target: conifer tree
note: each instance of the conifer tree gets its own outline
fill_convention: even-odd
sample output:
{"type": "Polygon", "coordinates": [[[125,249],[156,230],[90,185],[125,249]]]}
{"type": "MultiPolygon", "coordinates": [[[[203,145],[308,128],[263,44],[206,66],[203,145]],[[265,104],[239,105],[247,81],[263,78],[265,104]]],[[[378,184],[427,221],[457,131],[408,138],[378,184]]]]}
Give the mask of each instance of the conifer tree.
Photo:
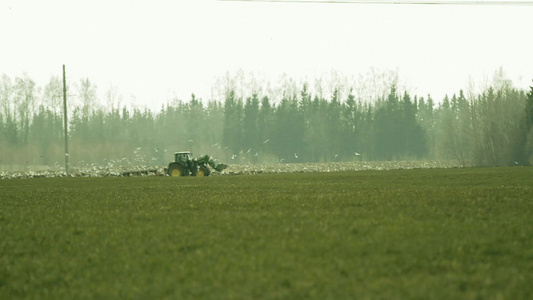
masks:
{"type": "Polygon", "coordinates": [[[258,96],[255,92],[252,96],[247,98],[244,108],[243,126],[244,132],[244,137],[243,142],[245,153],[253,162],[257,162],[257,158],[254,154],[259,151],[259,132],[258,128],[259,108],[259,101],[258,96]]]}
{"type": "Polygon", "coordinates": [[[225,99],[224,106],[223,140],[222,141],[224,148],[226,151],[226,159],[238,157],[242,148],[242,109],[242,102],[237,99],[234,91],[230,90],[227,94],[225,99]]]}

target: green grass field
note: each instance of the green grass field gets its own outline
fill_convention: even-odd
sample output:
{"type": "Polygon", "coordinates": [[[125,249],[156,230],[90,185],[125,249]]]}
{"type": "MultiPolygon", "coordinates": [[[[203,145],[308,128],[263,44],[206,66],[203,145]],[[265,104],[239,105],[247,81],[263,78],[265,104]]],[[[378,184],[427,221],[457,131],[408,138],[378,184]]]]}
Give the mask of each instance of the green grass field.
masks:
{"type": "Polygon", "coordinates": [[[320,173],[298,173],[208,177],[204,178],[137,177],[129,178],[49,178],[0,181],[0,299],[441,299],[533,299],[533,167],[511,168],[431,169],[320,173]]]}

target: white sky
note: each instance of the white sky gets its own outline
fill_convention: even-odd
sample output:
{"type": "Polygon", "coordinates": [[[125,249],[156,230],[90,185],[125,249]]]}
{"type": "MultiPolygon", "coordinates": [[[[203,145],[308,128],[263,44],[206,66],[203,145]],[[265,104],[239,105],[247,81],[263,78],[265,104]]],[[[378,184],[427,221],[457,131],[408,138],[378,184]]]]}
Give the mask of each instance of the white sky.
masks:
{"type": "Polygon", "coordinates": [[[206,100],[210,98],[215,79],[242,69],[244,73],[255,72],[274,81],[283,73],[298,80],[304,78],[312,82],[313,78],[336,70],[349,77],[367,73],[371,66],[383,71],[398,69],[401,81],[405,82],[414,94],[424,96],[431,93],[439,102],[445,93],[450,95],[468,87],[471,77],[477,85],[501,67],[517,87],[526,89],[533,84],[533,6],[393,5],[294,3],[256,3],[207,0],[179,1],[98,0],[88,1],[33,1],[3,0],[0,4],[0,72],[13,78],[26,72],[39,86],[44,86],[52,76],[60,76],[62,65],[66,64],[68,79],[76,82],[84,76],[96,83],[101,94],[114,85],[126,102],[158,108],[175,96],[188,101],[192,92],[206,100]]]}

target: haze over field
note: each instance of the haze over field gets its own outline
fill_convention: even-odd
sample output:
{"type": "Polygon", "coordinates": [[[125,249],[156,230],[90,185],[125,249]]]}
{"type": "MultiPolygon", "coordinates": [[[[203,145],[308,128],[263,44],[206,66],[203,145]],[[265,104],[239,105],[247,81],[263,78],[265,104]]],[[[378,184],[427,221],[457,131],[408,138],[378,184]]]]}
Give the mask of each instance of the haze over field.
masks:
{"type": "Polygon", "coordinates": [[[0,34],[4,47],[0,47],[0,137],[1,165],[59,165],[64,159],[61,66],[66,64],[71,165],[84,166],[115,164],[166,165],[175,151],[190,150],[197,155],[211,154],[229,163],[285,163],[422,160],[453,161],[460,165],[529,165],[533,152],[533,69],[531,30],[533,26],[533,1],[519,5],[399,5],[339,3],[232,1],[204,1],[143,1],[74,3],[70,1],[34,2],[5,1],[0,7],[0,34]]]}

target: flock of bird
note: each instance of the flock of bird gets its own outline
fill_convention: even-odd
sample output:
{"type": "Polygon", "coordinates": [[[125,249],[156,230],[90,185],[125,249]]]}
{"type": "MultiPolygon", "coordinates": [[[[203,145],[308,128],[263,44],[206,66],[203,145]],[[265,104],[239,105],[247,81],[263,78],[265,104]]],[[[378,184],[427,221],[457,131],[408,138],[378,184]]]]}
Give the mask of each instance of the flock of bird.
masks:
{"type": "MultiPolygon", "coordinates": [[[[452,168],[461,166],[459,162],[449,161],[445,162],[433,161],[375,161],[371,162],[341,162],[319,163],[286,163],[264,164],[230,164],[226,170],[219,172],[213,171],[212,175],[237,175],[256,174],[279,173],[316,172],[358,171],[369,170],[413,169],[426,168],[452,168]]],[[[130,163],[126,158],[119,160],[108,160],[105,165],[90,164],[86,164],[81,167],[71,167],[68,174],[57,163],[54,167],[44,170],[32,170],[30,169],[18,171],[0,171],[0,179],[34,178],[47,177],[114,177],[137,176],[167,176],[166,171],[166,166],[137,165],[130,163]]]]}

